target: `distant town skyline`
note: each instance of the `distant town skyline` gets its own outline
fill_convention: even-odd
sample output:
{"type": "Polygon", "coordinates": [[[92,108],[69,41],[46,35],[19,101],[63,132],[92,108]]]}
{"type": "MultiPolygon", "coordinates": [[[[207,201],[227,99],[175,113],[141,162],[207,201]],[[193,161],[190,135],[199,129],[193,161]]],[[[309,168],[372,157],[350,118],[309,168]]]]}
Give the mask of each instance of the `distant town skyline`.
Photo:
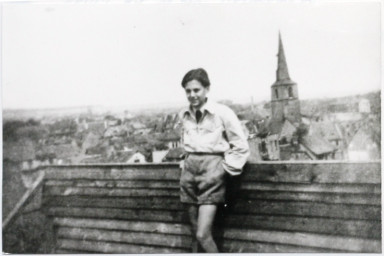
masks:
{"type": "Polygon", "coordinates": [[[270,101],[271,87],[276,78],[278,39],[278,33],[281,32],[290,77],[298,86],[300,100],[319,98],[339,97],[381,90],[380,20],[381,10],[380,2],[333,2],[321,3],[316,1],[297,3],[155,3],[69,4],[64,2],[48,3],[2,3],[2,109],[26,109],[57,108],[100,105],[105,107],[186,104],[185,96],[180,84],[182,76],[191,68],[202,67],[208,71],[212,85],[210,97],[215,100],[225,99],[241,103],[270,101]]]}

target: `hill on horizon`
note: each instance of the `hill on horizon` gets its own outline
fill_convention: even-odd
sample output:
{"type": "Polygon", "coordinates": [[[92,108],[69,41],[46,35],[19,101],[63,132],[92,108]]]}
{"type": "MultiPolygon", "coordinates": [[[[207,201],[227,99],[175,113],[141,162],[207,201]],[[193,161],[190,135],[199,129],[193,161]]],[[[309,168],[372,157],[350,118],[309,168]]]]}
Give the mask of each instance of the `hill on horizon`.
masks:
{"type": "MultiPolygon", "coordinates": [[[[11,119],[18,120],[25,120],[31,118],[56,117],[61,117],[76,116],[80,114],[84,114],[91,113],[97,115],[102,115],[114,113],[122,113],[126,111],[137,114],[148,113],[175,112],[186,104],[180,102],[178,103],[166,103],[146,105],[108,106],[99,105],[93,106],[80,106],[56,108],[28,109],[3,109],[2,116],[3,114],[3,120],[11,119]]],[[[304,99],[299,101],[305,103],[311,102],[316,103],[324,102],[322,103],[332,103],[337,102],[341,103],[355,101],[362,98],[366,98],[371,101],[372,109],[377,110],[381,108],[381,90],[368,93],[348,96],[330,98],[304,99]]],[[[259,105],[269,101],[264,100],[260,102],[254,103],[254,105],[259,105]]],[[[251,103],[239,103],[233,102],[242,105],[251,105],[251,103]]],[[[233,101],[224,99],[222,101],[232,102],[233,101]]]]}

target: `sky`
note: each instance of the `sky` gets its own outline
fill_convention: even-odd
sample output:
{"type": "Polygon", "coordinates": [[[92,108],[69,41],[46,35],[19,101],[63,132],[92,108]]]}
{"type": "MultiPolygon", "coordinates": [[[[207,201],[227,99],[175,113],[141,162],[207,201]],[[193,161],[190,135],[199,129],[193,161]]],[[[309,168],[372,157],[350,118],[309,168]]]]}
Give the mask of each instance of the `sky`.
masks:
{"type": "Polygon", "coordinates": [[[381,28],[381,1],[330,2],[308,1],[296,2],[241,2],[227,1],[210,3],[174,2],[153,3],[133,1],[107,3],[103,1],[75,1],[47,3],[43,2],[29,3],[25,2],[3,3],[1,7],[2,14],[1,27],[1,71],[2,105],[4,109],[26,108],[56,108],[91,105],[117,106],[169,104],[188,104],[180,82],[187,71],[200,67],[207,70],[211,83],[210,98],[214,100],[226,99],[241,103],[270,101],[270,88],[276,78],[278,39],[278,33],[281,32],[290,78],[297,83],[300,99],[335,97],[365,93],[381,89],[381,50],[380,46],[381,28]]]}

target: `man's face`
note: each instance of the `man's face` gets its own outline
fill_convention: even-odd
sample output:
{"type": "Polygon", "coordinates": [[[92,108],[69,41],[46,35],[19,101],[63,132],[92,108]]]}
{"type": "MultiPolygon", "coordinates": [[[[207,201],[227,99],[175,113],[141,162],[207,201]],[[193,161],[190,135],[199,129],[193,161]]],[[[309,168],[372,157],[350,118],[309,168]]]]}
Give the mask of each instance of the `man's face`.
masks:
{"type": "Polygon", "coordinates": [[[206,97],[209,91],[209,87],[204,87],[200,82],[196,80],[192,80],[186,84],[184,88],[186,93],[187,98],[193,108],[198,109],[205,103],[206,99],[206,97]]]}

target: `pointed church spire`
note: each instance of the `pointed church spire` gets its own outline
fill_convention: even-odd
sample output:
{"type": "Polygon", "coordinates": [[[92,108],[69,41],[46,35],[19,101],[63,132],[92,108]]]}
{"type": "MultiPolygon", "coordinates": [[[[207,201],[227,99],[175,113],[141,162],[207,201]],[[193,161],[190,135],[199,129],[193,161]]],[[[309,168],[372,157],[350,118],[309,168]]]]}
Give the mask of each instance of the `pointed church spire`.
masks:
{"type": "Polygon", "coordinates": [[[292,82],[289,76],[288,69],[284,52],[283,43],[282,44],[281,34],[279,30],[279,47],[277,56],[278,58],[278,67],[276,73],[276,83],[284,83],[289,82],[287,83],[292,83],[292,82]]]}
{"type": "Polygon", "coordinates": [[[279,32],[279,48],[277,56],[278,58],[278,67],[276,73],[276,79],[275,83],[271,87],[271,101],[272,119],[281,123],[285,120],[288,120],[293,123],[301,123],[300,106],[300,102],[298,97],[298,93],[297,84],[290,79],[284,52],[280,31],[279,32]]]}

